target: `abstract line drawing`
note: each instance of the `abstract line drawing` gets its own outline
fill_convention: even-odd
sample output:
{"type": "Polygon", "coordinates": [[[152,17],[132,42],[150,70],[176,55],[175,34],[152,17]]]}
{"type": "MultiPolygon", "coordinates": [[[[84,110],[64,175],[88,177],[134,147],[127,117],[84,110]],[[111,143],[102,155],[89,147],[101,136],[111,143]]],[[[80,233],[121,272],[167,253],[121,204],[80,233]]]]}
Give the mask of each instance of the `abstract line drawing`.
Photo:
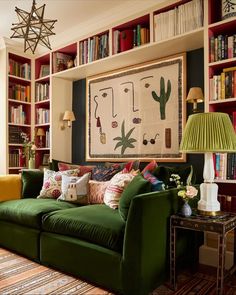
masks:
{"type": "MultiPolygon", "coordinates": [[[[155,77],[152,75],[150,76],[146,76],[140,79],[140,81],[142,81],[146,79],[153,78],[155,77]]],[[[149,88],[150,85],[147,81],[144,86],[145,88],[149,88]]]]}
{"type": "Polygon", "coordinates": [[[156,143],[156,139],[158,135],[159,137],[159,133],[156,133],[153,139],[152,137],[150,140],[145,139],[146,133],[144,133],[143,136],[143,143],[142,141],[143,145],[147,145],[150,141],[151,144],[155,144],[156,143]]]}
{"type": "MultiPolygon", "coordinates": [[[[134,83],[129,81],[130,82],[124,82],[119,85],[123,85],[127,84],[131,85],[132,101],[132,111],[135,112],[139,111],[138,107],[137,109],[135,109],[135,105],[134,90],[134,83]]],[[[124,91],[126,93],[131,90],[127,88],[125,88],[124,91]]]]}
{"type": "MultiPolygon", "coordinates": [[[[116,114],[115,113],[114,107],[115,109],[114,104],[114,92],[113,87],[106,87],[108,88],[99,89],[99,91],[104,91],[110,89],[112,94],[112,117],[114,118],[118,115],[116,114]]],[[[106,91],[105,93],[102,94],[103,97],[106,97],[107,95],[106,91]]]]}

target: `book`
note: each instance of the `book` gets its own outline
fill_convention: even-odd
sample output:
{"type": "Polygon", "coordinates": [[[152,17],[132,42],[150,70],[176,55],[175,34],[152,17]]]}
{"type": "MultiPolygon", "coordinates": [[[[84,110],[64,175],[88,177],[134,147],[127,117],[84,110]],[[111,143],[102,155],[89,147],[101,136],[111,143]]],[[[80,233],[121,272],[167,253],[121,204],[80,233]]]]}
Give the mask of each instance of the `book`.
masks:
{"type": "MultiPolygon", "coordinates": [[[[128,29],[121,31],[120,36],[120,52],[122,52],[133,48],[133,30],[131,29],[128,29]]],[[[139,45],[138,41],[138,37],[137,40],[137,45],[139,45]]]]}

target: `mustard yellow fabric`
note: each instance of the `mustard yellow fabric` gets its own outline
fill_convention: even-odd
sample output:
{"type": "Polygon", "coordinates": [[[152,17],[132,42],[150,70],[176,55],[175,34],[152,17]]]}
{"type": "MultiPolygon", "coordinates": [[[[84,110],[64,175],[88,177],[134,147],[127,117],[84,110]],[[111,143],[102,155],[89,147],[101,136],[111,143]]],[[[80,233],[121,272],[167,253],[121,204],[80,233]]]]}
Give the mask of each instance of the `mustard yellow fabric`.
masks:
{"type": "Polygon", "coordinates": [[[0,202],[3,201],[14,199],[20,199],[21,197],[21,175],[16,174],[12,174],[10,175],[0,175],[0,202]]]}

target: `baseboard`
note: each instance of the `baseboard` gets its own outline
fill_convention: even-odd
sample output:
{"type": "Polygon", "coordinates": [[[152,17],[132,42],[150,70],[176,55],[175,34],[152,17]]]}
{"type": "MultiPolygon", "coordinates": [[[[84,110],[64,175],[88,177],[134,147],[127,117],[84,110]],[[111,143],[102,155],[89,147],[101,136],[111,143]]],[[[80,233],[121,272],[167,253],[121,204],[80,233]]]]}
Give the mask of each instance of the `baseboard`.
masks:
{"type": "MultiPolygon", "coordinates": [[[[206,246],[207,245],[202,245],[199,249],[199,263],[201,264],[217,267],[218,250],[214,248],[206,246]]],[[[229,251],[226,251],[225,263],[225,267],[226,269],[230,269],[233,265],[233,252],[229,251]]]]}

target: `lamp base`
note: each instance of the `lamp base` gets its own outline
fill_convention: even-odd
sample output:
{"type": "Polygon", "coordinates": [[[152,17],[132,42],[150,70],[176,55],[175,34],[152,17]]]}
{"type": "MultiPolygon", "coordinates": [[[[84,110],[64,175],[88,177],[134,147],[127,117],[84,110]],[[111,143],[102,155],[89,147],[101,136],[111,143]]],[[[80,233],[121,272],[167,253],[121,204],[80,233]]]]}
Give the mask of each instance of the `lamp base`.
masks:
{"type": "Polygon", "coordinates": [[[222,211],[206,211],[198,210],[198,214],[204,216],[212,216],[210,217],[214,216],[218,216],[222,215],[222,211]]]}
{"type": "Polygon", "coordinates": [[[198,203],[198,211],[200,215],[213,216],[214,216],[218,213],[216,212],[220,212],[220,204],[217,197],[218,195],[218,185],[215,183],[202,183],[200,186],[200,199],[198,203]]]}

